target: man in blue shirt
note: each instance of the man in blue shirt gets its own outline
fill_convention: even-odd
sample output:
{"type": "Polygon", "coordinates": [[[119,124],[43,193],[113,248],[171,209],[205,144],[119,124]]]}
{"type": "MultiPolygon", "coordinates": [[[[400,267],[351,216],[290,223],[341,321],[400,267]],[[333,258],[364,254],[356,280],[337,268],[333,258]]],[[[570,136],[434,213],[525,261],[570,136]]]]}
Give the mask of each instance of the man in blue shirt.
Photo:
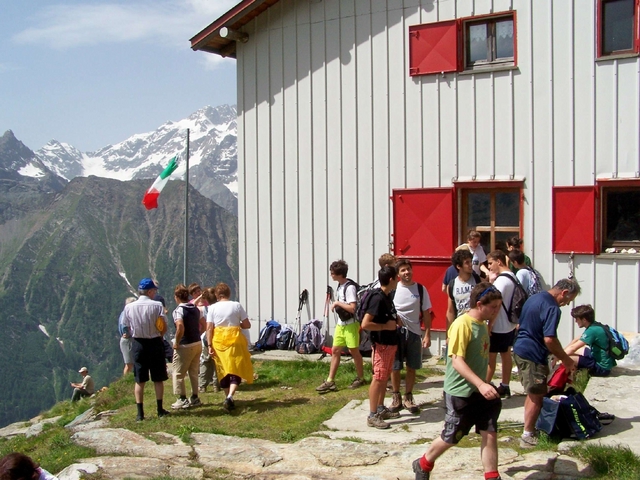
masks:
{"type": "Polygon", "coordinates": [[[580,287],[575,279],[561,279],[547,292],[541,292],[530,297],[524,305],[520,318],[520,325],[513,349],[515,361],[518,367],[521,381],[527,395],[524,407],[524,431],[519,445],[523,448],[533,448],[537,443],[537,438],[535,434],[535,426],[542,407],[544,397],[547,393],[547,378],[549,371],[547,356],[552,354],[562,362],[569,373],[576,369],[575,363],[564,350],[557,337],[557,330],[561,314],[560,307],[565,306],[572,302],[580,292],[580,287]]]}

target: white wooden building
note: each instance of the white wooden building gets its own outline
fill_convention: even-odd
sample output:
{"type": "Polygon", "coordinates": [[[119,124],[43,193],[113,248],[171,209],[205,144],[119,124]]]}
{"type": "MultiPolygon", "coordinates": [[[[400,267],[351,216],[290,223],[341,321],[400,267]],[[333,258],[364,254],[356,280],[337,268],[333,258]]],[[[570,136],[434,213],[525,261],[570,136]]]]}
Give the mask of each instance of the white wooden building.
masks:
{"type": "MultiPolygon", "coordinates": [[[[455,246],[464,240],[469,227],[481,231],[486,252],[500,245],[506,237],[518,233],[524,240],[524,249],[548,284],[569,275],[572,264],[583,291],[576,303],[592,303],[598,319],[628,333],[639,332],[639,318],[640,250],[640,39],[639,0],[244,0],[191,39],[192,49],[237,58],[238,109],[240,299],[256,324],[272,318],[293,322],[301,289],[310,290],[310,309],[302,314],[321,319],[331,261],[342,258],[350,264],[349,276],[364,284],[376,278],[378,255],[388,251],[413,259],[416,279],[428,287],[436,314],[435,329],[444,327],[446,297],[441,291],[442,276],[455,246]]],[[[565,343],[577,333],[567,307],[558,333],[565,343]]]]}

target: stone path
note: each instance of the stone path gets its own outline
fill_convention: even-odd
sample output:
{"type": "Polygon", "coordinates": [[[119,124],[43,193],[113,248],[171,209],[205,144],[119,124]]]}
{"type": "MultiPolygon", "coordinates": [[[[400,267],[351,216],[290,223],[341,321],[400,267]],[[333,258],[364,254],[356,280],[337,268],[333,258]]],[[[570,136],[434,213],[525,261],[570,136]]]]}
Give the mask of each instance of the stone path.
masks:
{"type": "MultiPolygon", "coordinates": [[[[414,478],[411,468],[411,461],[421,455],[429,441],[439,435],[444,415],[442,404],[442,377],[435,377],[418,384],[414,392],[416,402],[425,404],[419,416],[403,411],[400,418],[391,421],[392,429],[382,431],[366,427],[367,404],[360,401],[351,401],[324,424],[328,429],[293,444],[282,444],[256,439],[247,439],[200,433],[192,434],[192,444],[185,444],[179,437],[160,432],[148,439],[129,430],[109,428],[109,411],[96,415],[90,410],[68,426],[74,433],[72,439],[78,444],[96,449],[99,456],[82,460],[59,473],[60,480],[79,479],[83,472],[92,473],[100,472],[100,479],[171,477],[178,478],[281,479],[408,480],[414,478]]],[[[617,369],[608,379],[591,379],[585,395],[597,409],[615,414],[617,419],[590,442],[629,445],[635,453],[640,454],[640,418],[637,414],[637,400],[640,396],[640,370],[617,369]]],[[[503,479],[526,480],[575,479],[591,475],[590,469],[574,458],[563,454],[574,442],[566,442],[559,445],[559,452],[536,452],[520,455],[511,448],[501,447],[499,454],[500,470],[503,479]]],[[[478,447],[452,448],[437,463],[431,478],[435,480],[483,479],[478,447]]],[[[519,384],[512,383],[513,398],[503,401],[501,421],[522,423],[524,398],[519,384]]],[[[0,436],[31,435],[39,433],[45,421],[33,420],[30,425],[19,423],[0,429],[0,436]]]]}

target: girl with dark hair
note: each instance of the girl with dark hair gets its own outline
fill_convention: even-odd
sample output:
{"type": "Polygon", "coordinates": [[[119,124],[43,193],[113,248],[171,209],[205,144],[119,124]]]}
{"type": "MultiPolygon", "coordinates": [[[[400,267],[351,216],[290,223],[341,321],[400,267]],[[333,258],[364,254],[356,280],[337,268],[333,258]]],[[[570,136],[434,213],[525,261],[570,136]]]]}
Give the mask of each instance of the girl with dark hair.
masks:
{"type": "Polygon", "coordinates": [[[17,452],[13,452],[0,459],[0,480],[59,480],[55,476],[43,469],[28,456],[17,452]]]}

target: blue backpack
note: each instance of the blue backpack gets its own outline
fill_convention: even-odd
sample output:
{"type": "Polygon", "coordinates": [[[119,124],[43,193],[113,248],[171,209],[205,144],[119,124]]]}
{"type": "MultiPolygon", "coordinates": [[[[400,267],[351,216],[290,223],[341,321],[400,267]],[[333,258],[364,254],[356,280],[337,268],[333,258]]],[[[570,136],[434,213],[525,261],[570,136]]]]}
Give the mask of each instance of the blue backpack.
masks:
{"type": "Polygon", "coordinates": [[[261,351],[269,350],[277,348],[276,341],[277,343],[277,337],[281,329],[281,325],[277,321],[273,320],[269,320],[266,324],[262,329],[259,336],[258,341],[255,343],[254,348],[261,351]]]}
{"type": "Polygon", "coordinates": [[[623,359],[629,352],[629,344],[625,337],[613,328],[607,325],[595,322],[602,327],[609,341],[608,350],[608,355],[617,360],[623,359]]]}

